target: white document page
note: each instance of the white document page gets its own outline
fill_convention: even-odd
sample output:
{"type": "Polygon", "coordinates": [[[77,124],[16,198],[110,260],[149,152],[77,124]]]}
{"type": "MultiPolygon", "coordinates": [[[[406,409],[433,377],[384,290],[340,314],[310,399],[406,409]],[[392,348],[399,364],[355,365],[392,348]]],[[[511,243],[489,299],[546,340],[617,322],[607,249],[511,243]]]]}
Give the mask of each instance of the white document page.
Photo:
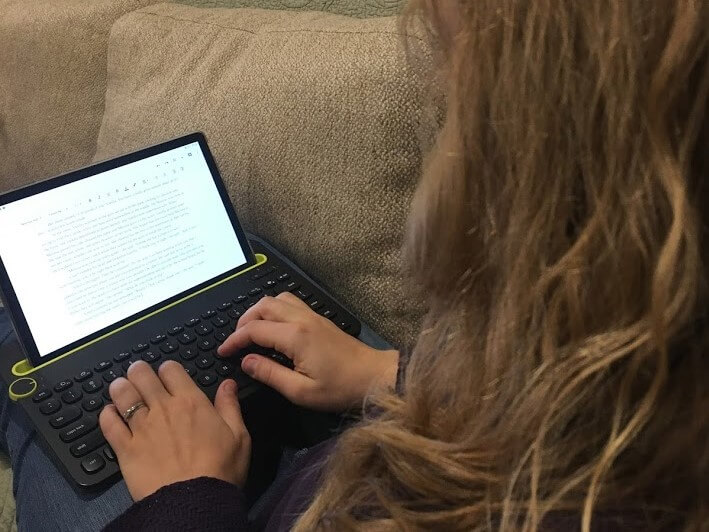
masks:
{"type": "Polygon", "coordinates": [[[71,183],[0,207],[0,254],[41,356],[46,355],[246,263],[246,256],[239,243],[198,142],[71,183]]]}

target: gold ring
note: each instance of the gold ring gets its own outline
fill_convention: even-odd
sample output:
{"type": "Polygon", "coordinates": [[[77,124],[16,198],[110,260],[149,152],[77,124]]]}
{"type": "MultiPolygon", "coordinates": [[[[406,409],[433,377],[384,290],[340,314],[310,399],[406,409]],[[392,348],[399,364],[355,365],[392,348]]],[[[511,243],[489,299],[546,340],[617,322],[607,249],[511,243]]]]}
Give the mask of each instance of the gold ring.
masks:
{"type": "Polygon", "coordinates": [[[143,402],[142,401],[135,404],[126,410],[122,415],[123,418],[126,422],[135,414],[136,410],[137,412],[140,408],[148,406],[143,402]]]}

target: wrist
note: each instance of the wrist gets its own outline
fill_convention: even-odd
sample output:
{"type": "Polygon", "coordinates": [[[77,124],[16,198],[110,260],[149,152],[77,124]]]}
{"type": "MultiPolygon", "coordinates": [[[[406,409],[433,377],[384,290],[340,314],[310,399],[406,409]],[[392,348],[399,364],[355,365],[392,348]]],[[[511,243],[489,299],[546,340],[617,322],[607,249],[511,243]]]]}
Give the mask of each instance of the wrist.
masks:
{"type": "Polygon", "coordinates": [[[397,350],[378,350],[367,346],[364,366],[367,370],[362,380],[361,399],[369,394],[379,391],[390,391],[395,389],[396,385],[398,371],[399,353],[397,350]]]}
{"type": "Polygon", "coordinates": [[[400,354],[398,350],[389,350],[385,351],[378,351],[383,363],[380,380],[380,384],[390,390],[394,390],[396,387],[399,368],[399,362],[400,354]]]}

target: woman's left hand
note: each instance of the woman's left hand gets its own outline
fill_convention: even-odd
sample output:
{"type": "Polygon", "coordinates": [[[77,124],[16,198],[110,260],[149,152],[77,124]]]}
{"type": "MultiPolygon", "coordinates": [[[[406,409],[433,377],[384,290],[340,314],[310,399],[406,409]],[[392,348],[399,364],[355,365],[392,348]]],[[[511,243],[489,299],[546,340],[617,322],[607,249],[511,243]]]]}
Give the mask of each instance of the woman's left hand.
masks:
{"type": "Polygon", "coordinates": [[[156,374],[148,363],[140,361],[129,366],[126,378],[120,378],[111,383],[109,390],[113,403],[104,408],[99,419],[104,436],[115,452],[129,492],[136,502],[167,485],[204,476],[217,478],[243,487],[248,472],[251,448],[250,438],[243,421],[237,396],[236,383],[232,380],[224,381],[217,392],[214,406],[197,386],[179,363],[172,361],[163,362],[156,374]],[[126,423],[122,417],[123,413],[141,402],[146,405],[135,410],[126,423]]]}

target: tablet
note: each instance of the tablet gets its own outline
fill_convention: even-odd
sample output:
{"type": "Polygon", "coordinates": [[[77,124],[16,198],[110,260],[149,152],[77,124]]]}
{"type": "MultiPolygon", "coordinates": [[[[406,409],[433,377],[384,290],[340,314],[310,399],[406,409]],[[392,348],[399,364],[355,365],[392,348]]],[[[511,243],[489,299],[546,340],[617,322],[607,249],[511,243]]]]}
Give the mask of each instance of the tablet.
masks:
{"type": "Polygon", "coordinates": [[[20,342],[31,363],[37,366],[71,351],[255,264],[256,260],[238,220],[205,139],[201,133],[195,133],[0,195],[0,293],[13,321],[20,342]]]}

